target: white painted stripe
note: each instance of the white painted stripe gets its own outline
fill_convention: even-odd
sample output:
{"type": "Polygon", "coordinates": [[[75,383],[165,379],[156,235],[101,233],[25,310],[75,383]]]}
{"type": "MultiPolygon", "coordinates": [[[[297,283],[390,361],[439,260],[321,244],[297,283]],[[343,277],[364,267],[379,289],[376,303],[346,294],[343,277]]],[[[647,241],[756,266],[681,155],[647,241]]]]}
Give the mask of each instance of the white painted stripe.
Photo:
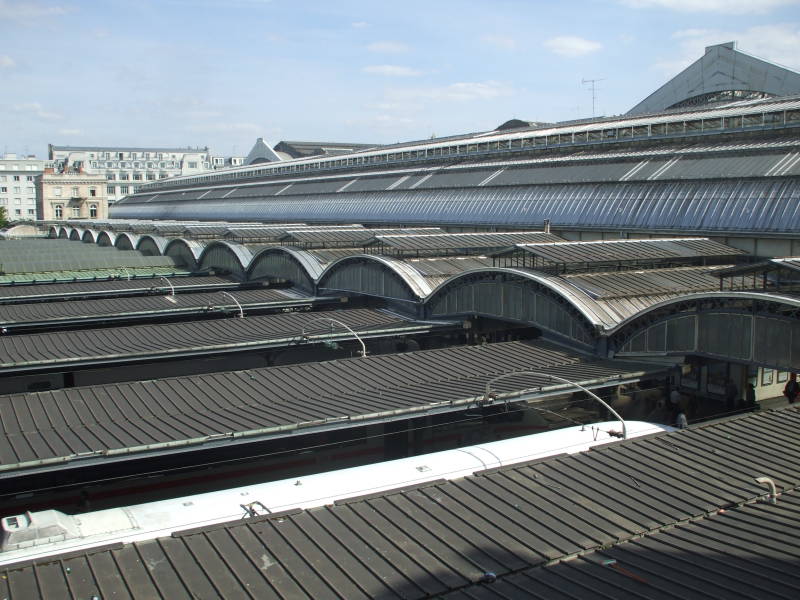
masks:
{"type": "Polygon", "coordinates": [[[394,189],[406,181],[412,176],[408,175],[407,175],[402,177],[396,181],[386,188],[388,190],[392,190],[394,189]]]}
{"type": "Polygon", "coordinates": [[[338,189],[336,193],[342,192],[357,181],[359,179],[357,178],[350,181],[343,186],[338,189]]]}
{"type": "Polygon", "coordinates": [[[768,170],[765,174],[765,176],[770,176],[775,175],[778,170],[783,166],[786,161],[790,160],[794,153],[790,152],[784,156],[768,170]]]}
{"type": "Polygon", "coordinates": [[[677,156],[669,161],[656,171],[647,178],[647,180],[653,180],[658,178],[676,163],[680,160],[680,156],[677,156]]]}
{"type": "Polygon", "coordinates": [[[435,174],[433,173],[429,173],[410,186],[409,189],[415,189],[420,185],[425,182],[429,179],[435,174]]]}
{"type": "Polygon", "coordinates": [[[487,184],[497,177],[507,169],[503,168],[502,168],[487,177],[482,181],[478,184],[478,187],[483,186],[487,184]]]}
{"type": "Polygon", "coordinates": [[[642,161],[636,165],[627,172],[621,177],[619,181],[626,181],[635,175],[645,167],[650,161],[649,159],[642,161]]]}
{"type": "Polygon", "coordinates": [[[231,194],[239,188],[234,187],[232,189],[222,196],[222,199],[226,198],[231,194]]]}
{"type": "Polygon", "coordinates": [[[780,172],[774,175],[786,175],[800,160],[800,153],[796,153],[793,159],[792,159],[785,164],[783,168],[780,169],[780,172]]]}
{"type": "Polygon", "coordinates": [[[274,194],[276,196],[280,195],[282,193],[290,188],[294,184],[290,183],[274,194]]]}

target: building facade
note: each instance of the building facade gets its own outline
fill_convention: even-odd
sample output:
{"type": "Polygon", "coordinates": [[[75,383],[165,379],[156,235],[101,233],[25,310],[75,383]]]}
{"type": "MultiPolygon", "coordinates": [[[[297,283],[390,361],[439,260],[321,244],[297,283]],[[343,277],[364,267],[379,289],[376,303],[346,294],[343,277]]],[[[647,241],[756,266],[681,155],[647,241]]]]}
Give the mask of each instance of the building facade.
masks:
{"type": "Polygon", "coordinates": [[[106,219],[108,215],[108,199],[106,193],[106,184],[107,180],[105,176],[76,171],[65,173],[56,173],[49,167],[45,172],[35,178],[39,204],[37,208],[40,219],[47,221],[66,221],[70,219],[106,219]]]}
{"type": "Polygon", "coordinates": [[[191,175],[201,173],[215,168],[208,147],[197,148],[115,147],[91,146],[58,146],[52,144],[48,145],[48,158],[52,160],[56,172],[63,172],[75,169],[81,169],[88,174],[105,176],[105,194],[110,203],[135,192],[141,184],[179,175],[191,175]]]}
{"type": "Polygon", "coordinates": [[[25,219],[32,220],[38,218],[35,178],[43,172],[45,161],[37,159],[31,156],[25,157],[19,157],[15,154],[5,154],[0,160],[0,207],[5,208],[7,217],[10,221],[25,219]]]}

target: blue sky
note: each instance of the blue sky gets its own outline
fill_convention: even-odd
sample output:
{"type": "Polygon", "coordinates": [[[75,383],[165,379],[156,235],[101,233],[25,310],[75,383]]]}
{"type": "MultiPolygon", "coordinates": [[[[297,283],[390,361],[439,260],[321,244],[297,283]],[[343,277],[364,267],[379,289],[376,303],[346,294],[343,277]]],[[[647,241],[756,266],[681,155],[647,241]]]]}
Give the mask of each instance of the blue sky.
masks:
{"type": "Polygon", "coordinates": [[[336,0],[72,0],[40,1],[0,0],[0,151],[46,155],[46,143],[80,145],[209,146],[219,155],[246,154],[258,136],[274,144],[281,139],[386,143],[491,129],[510,118],[553,121],[592,116],[591,92],[581,79],[597,79],[597,115],[623,113],[702,54],[704,46],[738,39],[739,49],[800,71],[800,0],[423,0],[386,1],[336,0]]]}

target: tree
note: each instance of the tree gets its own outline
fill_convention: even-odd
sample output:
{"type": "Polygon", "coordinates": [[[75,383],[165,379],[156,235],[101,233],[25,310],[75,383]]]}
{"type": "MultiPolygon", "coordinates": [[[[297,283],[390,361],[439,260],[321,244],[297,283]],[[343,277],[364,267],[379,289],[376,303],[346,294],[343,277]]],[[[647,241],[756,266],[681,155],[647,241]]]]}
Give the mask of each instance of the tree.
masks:
{"type": "Polygon", "coordinates": [[[4,207],[0,207],[0,227],[5,227],[8,223],[7,217],[6,210],[4,207]]]}

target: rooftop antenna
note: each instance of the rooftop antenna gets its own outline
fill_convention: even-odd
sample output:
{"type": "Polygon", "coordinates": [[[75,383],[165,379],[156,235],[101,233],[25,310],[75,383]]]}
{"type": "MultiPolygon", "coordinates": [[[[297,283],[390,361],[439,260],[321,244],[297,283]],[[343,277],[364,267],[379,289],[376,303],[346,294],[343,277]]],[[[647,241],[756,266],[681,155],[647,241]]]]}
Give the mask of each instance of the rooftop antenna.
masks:
{"type": "Polygon", "coordinates": [[[582,79],[582,85],[591,84],[590,88],[592,93],[592,118],[595,118],[596,114],[596,90],[597,92],[596,83],[605,80],[605,78],[598,78],[596,79],[582,79]]]}

